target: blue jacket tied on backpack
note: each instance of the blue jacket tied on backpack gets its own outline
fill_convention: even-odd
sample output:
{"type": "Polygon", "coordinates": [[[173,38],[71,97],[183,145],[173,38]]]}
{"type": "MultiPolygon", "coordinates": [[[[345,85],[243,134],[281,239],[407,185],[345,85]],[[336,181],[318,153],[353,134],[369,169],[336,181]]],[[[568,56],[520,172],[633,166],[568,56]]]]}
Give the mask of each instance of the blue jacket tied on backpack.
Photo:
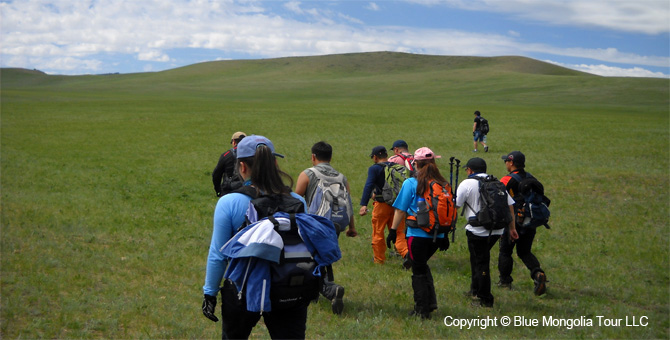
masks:
{"type": "MultiPolygon", "coordinates": [[[[253,312],[272,311],[270,299],[271,278],[270,267],[271,263],[279,263],[281,251],[284,246],[281,236],[274,229],[274,224],[266,218],[246,227],[233,236],[220,250],[223,256],[229,260],[229,265],[223,277],[234,282],[240,294],[246,293],[247,310],[253,312]]],[[[337,240],[337,235],[333,223],[329,220],[320,216],[303,213],[295,214],[299,235],[319,266],[313,275],[320,276],[320,266],[330,265],[341,258],[341,253],[337,240]]],[[[289,214],[281,212],[274,214],[281,228],[290,229],[289,214]]]]}

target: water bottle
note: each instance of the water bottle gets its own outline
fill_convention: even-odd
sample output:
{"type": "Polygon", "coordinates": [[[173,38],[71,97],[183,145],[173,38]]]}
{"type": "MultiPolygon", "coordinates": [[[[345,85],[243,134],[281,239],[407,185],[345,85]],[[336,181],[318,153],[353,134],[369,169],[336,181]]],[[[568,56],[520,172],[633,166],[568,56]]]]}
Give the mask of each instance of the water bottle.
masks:
{"type": "Polygon", "coordinates": [[[424,227],[429,226],[429,213],[428,208],[426,202],[424,198],[420,197],[417,201],[418,209],[416,219],[417,219],[417,223],[419,227],[424,227]]]}

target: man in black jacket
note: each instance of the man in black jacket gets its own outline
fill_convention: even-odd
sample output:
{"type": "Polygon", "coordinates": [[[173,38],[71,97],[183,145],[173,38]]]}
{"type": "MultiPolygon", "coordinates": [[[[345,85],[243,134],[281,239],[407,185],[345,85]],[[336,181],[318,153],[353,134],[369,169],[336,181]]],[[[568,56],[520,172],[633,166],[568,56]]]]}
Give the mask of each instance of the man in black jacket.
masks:
{"type": "Polygon", "coordinates": [[[218,163],[212,173],[212,178],[214,187],[217,197],[220,197],[232,191],[238,187],[242,187],[242,181],[238,177],[235,170],[236,160],[236,154],[237,146],[242,139],[246,136],[246,133],[237,131],[232,135],[231,140],[232,148],[221,154],[218,163]]]}
{"type": "MultiPolygon", "coordinates": [[[[531,277],[534,281],[534,291],[535,295],[541,295],[545,293],[546,289],[546,276],[540,265],[538,260],[531,250],[536,232],[536,228],[532,227],[523,227],[523,218],[517,216],[516,223],[516,227],[519,237],[515,242],[511,242],[506,236],[508,232],[507,229],[501,239],[499,254],[499,260],[498,267],[500,276],[500,280],[498,286],[504,288],[511,288],[513,265],[512,255],[515,247],[519,257],[530,271],[531,277]]],[[[508,192],[511,197],[515,199],[515,213],[519,210],[524,201],[520,199],[519,188],[520,180],[533,176],[525,171],[525,155],[519,151],[514,151],[502,156],[507,170],[509,174],[501,178],[501,182],[505,184],[508,192]]]]}

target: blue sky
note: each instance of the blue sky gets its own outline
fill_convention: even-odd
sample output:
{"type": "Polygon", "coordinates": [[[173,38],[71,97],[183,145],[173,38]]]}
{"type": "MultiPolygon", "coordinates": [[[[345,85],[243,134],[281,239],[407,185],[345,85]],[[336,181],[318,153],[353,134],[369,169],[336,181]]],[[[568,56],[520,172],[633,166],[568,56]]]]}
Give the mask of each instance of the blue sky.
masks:
{"type": "Polygon", "coordinates": [[[520,55],[603,76],[658,77],[670,78],[670,0],[455,0],[348,1],[118,0],[21,0],[17,1],[0,1],[0,66],[36,69],[52,74],[76,74],[127,73],[159,71],[212,60],[249,59],[378,51],[394,51],[432,55],[477,56],[520,55]]]}

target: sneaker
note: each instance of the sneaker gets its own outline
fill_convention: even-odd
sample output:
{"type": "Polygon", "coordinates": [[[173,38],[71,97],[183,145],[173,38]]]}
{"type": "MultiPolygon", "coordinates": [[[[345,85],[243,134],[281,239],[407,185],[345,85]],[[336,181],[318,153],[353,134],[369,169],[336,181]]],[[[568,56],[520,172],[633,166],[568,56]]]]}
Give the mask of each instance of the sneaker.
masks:
{"type": "Polygon", "coordinates": [[[344,288],[340,286],[336,286],[336,295],[331,302],[332,310],[334,314],[339,315],[342,313],[344,307],[343,302],[344,288]]]}
{"type": "Polygon", "coordinates": [[[489,147],[487,146],[485,146],[484,151],[487,152],[488,152],[489,147]]]}
{"type": "Polygon", "coordinates": [[[476,149],[474,149],[473,152],[478,152],[478,150],[476,149]]]}
{"type": "Polygon", "coordinates": [[[534,294],[538,296],[543,295],[546,291],[546,284],[547,280],[546,279],[546,275],[542,272],[538,272],[534,280],[534,294]]]}
{"type": "Polygon", "coordinates": [[[402,258],[404,259],[402,265],[405,270],[407,270],[411,269],[412,265],[412,261],[409,256],[409,253],[408,253],[402,258]]]}
{"type": "Polygon", "coordinates": [[[505,282],[499,281],[497,284],[498,287],[502,288],[506,288],[511,290],[512,288],[512,283],[510,282],[505,282]]]}

